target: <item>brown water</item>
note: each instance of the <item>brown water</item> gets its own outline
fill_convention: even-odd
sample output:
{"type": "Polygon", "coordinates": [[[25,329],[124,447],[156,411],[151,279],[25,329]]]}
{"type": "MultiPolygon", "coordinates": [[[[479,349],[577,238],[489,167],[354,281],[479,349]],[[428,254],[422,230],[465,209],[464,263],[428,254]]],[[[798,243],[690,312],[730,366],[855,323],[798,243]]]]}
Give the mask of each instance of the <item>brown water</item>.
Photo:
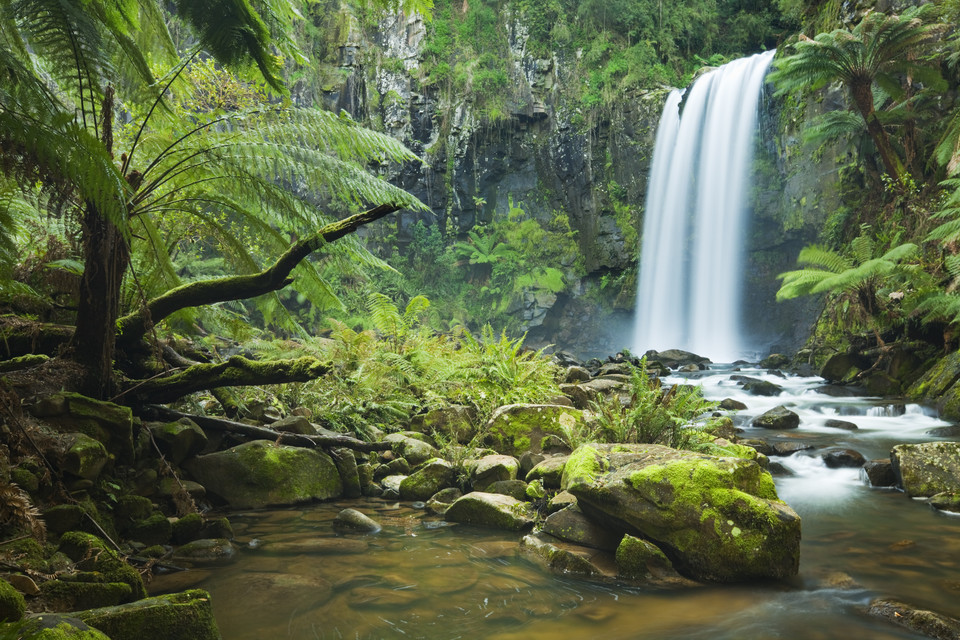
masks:
{"type": "MultiPolygon", "coordinates": [[[[151,587],[155,593],[197,586],[210,590],[216,616],[225,640],[377,638],[490,639],[622,638],[731,640],[775,638],[841,640],[921,637],[863,615],[864,606],[876,595],[891,596],[960,618],[960,517],[945,516],[897,492],[868,489],[849,470],[829,470],[801,454],[785,461],[796,476],[778,480],[779,492],[804,518],[800,576],[792,582],[745,586],[715,586],[679,591],[654,591],[613,583],[597,583],[551,574],[518,553],[518,535],[444,523],[409,504],[369,500],[319,504],[299,509],[230,514],[241,543],[247,544],[238,561],[227,567],[191,571],[158,578],[151,587]],[[384,524],[382,532],[367,535],[334,533],[331,520],[346,505],[361,510],[384,524]]],[[[856,447],[869,457],[879,457],[894,442],[926,439],[919,429],[934,419],[921,413],[902,415],[860,415],[885,412],[866,401],[834,401],[808,391],[813,381],[797,381],[791,389],[808,441],[856,447]],[[832,433],[818,427],[816,414],[850,416],[855,410],[862,413],[845,418],[861,424],[861,433],[832,433]]],[[[720,378],[702,380],[710,395],[735,396],[720,378]]]]}

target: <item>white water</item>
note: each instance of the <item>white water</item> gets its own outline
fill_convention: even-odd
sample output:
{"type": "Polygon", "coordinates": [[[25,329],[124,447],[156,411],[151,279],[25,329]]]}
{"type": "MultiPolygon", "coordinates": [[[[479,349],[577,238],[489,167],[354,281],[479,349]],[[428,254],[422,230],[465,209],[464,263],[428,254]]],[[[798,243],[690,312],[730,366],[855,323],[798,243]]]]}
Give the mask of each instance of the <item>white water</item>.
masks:
{"type": "Polygon", "coordinates": [[[633,350],[640,353],[650,349],[683,348],[721,361],[732,361],[749,353],[750,346],[740,333],[740,319],[747,184],[756,132],[757,110],[764,77],[775,52],[771,51],[729,63],[701,77],[692,85],[684,102],[682,118],[678,110],[682,93],[674,90],[668,98],[659,125],[649,183],[643,232],[633,350]]]}

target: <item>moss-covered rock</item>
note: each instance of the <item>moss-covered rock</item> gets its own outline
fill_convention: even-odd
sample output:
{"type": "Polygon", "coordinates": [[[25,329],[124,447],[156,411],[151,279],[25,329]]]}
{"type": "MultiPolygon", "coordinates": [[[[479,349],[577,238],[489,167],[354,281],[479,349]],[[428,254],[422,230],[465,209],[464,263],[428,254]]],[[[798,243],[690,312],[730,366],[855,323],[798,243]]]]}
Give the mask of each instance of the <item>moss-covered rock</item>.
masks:
{"type": "Polygon", "coordinates": [[[390,443],[393,451],[398,455],[406,460],[410,465],[414,467],[423,463],[432,458],[438,457],[439,453],[436,448],[429,443],[412,436],[422,434],[415,434],[395,433],[384,437],[382,441],[390,443]]]}
{"type": "Polygon", "coordinates": [[[343,486],[343,497],[352,499],[361,497],[363,485],[362,484],[355,453],[351,450],[346,448],[336,448],[329,451],[340,475],[343,486]]]}
{"type": "Polygon", "coordinates": [[[583,577],[598,577],[604,575],[604,570],[594,562],[594,556],[598,555],[590,549],[576,548],[572,545],[566,545],[541,533],[526,536],[522,539],[520,547],[521,553],[539,563],[551,571],[558,573],[583,577]]]}
{"type": "Polygon", "coordinates": [[[485,527],[515,531],[525,530],[534,524],[527,504],[506,495],[477,492],[471,492],[456,500],[447,510],[444,517],[448,521],[485,527]]]}
{"type": "Polygon", "coordinates": [[[97,629],[91,627],[78,619],[58,614],[44,614],[30,617],[16,624],[0,624],[0,639],[5,640],[110,640],[110,638],[97,629]]]}
{"type": "Polygon", "coordinates": [[[130,539],[144,544],[148,546],[158,544],[167,544],[171,541],[173,527],[170,521],[161,512],[155,512],[148,517],[134,522],[126,528],[126,534],[130,539]]]}
{"type": "Polygon", "coordinates": [[[566,406],[554,405],[516,404],[501,407],[496,410],[488,422],[485,429],[491,441],[489,445],[504,455],[518,456],[527,451],[539,452],[552,449],[557,442],[570,442],[572,433],[582,429],[584,418],[580,411],[566,406]]]}
{"type": "Polygon", "coordinates": [[[457,487],[451,487],[440,491],[435,494],[427,501],[426,506],[428,511],[436,515],[444,515],[452,503],[464,495],[457,487]]]}
{"type": "Polygon", "coordinates": [[[699,583],[684,578],[678,573],[669,559],[657,546],[648,541],[629,535],[624,535],[616,551],[616,563],[619,578],[641,583],[664,587],[695,586],[699,583]]]}
{"type": "Polygon", "coordinates": [[[871,616],[881,618],[895,625],[906,628],[918,634],[941,640],[960,638],[960,621],[937,612],[922,609],[914,605],[886,598],[877,598],[870,603],[867,613],[871,616]]]}
{"type": "MultiPolygon", "coordinates": [[[[172,530],[171,534],[172,540],[175,544],[182,545],[205,536],[200,535],[204,525],[204,521],[202,515],[195,513],[191,513],[177,519],[172,525],[172,530]]],[[[227,536],[209,536],[212,537],[229,537],[227,536]]]]}
{"type": "Polygon", "coordinates": [[[291,504],[312,500],[324,500],[342,496],[343,486],[337,467],[329,455],[321,451],[287,446],[279,446],[263,441],[254,441],[237,446],[225,451],[197,457],[186,462],[185,466],[206,489],[222,498],[235,508],[256,508],[271,505],[291,504]]]}
{"type": "Polygon", "coordinates": [[[468,444],[477,433],[476,420],[476,410],[472,407],[461,405],[452,405],[432,410],[424,414],[414,416],[411,421],[410,429],[414,431],[431,434],[439,433],[462,444],[468,444]]]}
{"type": "Polygon", "coordinates": [[[466,465],[471,485],[476,491],[483,491],[493,482],[505,480],[512,480],[517,478],[520,466],[519,461],[514,457],[503,455],[488,455],[476,460],[468,461],[466,465]]]}
{"type": "Polygon", "coordinates": [[[518,479],[516,480],[507,480],[497,481],[488,485],[485,491],[491,493],[506,495],[525,502],[528,498],[527,492],[528,486],[526,482],[518,479]]]}
{"type": "Polygon", "coordinates": [[[23,617],[26,607],[23,595],[8,582],[4,580],[0,579],[0,622],[14,622],[18,621],[23,617]]]}
{"type": "Polygon", "coordinates": [[[544,487],[554,489],[560,488],[562,480],[563,471],[569,456],[563,455],[557,455],[545,458],[535,466],[527,473],[525,478],[527,482],[531,482],[538,479],[544,487]]]}
{"type": "Polygon", "coordinates": [[[160,451],[175,465],[180,465],[185,459],[199,454],[207,444],[207,437],[201,428],[194,422],[188,418],[181,418],[180,420],[166,423],[150,423],[146,425],[160,451]]]}
{"type": "Polygon", "coordinates": [[[926,400],[936,401],[943,397],[960,382],[960,351],[956,351],[941,359],[922,376],[909,387],[906,394],[910,399],[918,401],[926,400]]]}
{"type": "Polygon", "coordinates": [[[571,454],[565,464],[561,478],[561,489],[565,490],[573,484],[588,484],[595,481],[608,470],[609,461],[607,455],[601,453],[596,444],[587,444],[579,447],[571,454]]]}
{"type": "Polygon", "coordinates": [[[425,501],[442,489],[449,488],[454,484],[456,477],[455,471],[451,463],[437,457],[426,462],[411,475],[407,477],[400,483],[399,490],[400,498],[404,500],[425,501]]]}
{"type": "Polygon", "coordinates": [[[61,392],[42,398],[29,408],[34,415],[43,418],[64,432],[81,432],[101,442],[110,453],[125,459],[132,459],[134,450],[133,441],[133,417],[131,408],[89,398],[78,393],[61,392]]]}
{"type": "Polygon", "coordinates": [[[79,612],[76,617],[104,632],[113,640],[222,640],[214,618],[209,594],[202,590],[190,590],[184,592],[154,597],[124,605],[79,612]]]}
{"type": "Polygon", "coordinates": [[[891,460],[893,471],[901,487],[911,497],[929,497],[946,492],[960,492],[960,442],[929,442],[920,444],[898,445],[891,450],[891,460]]]}
{"type": "Polygon", "coordinates": [[[104,582],[121,582],[129,585],[131,590],[128,600],[134,600],[145,597],[146,591],[141,576],[137,570],[123,561],[120,557],[101,540],[93,535],[77,531],[64,533],[60,541],[60,551],[73,560],[79,570],[97,572],[102,575],[104,582]]]}
{"type": "Polygon", "coordinates": [[[110,458],[106,448],[101,442],[83,433],[72,433],[64,436],[64,451],[59,462],[60,469],[78,477],[90,480],[96,479],[110,458]]]}
{"type": "Polygon", "coordinates": [[[614,530],[641,536],[653,542],[668,555],[681,572],[696,579],[728,582],[765,578],[786,578],[796,574],[799,563],[800,519],[791,508],[778,499],[771,476],[755,461],[701,454],[654,445],[594,445],[591,464],[594,470],[606,468],[611,470],[605,474],[587,473],[572,477],[566,487],[575,496],[582,511],[591,519],[614,530]]]}
{"type": "Polygon", "coordinates": [[[47,610],[63,612],[117,605],[132,600],[132,590],[129,584],[121,582],[105,582],[101,574],[94,572],[84,572],[73,576],[68,574],[57,580],[50,580],[40,585],[41,593],[40,597],[47,610]]]}

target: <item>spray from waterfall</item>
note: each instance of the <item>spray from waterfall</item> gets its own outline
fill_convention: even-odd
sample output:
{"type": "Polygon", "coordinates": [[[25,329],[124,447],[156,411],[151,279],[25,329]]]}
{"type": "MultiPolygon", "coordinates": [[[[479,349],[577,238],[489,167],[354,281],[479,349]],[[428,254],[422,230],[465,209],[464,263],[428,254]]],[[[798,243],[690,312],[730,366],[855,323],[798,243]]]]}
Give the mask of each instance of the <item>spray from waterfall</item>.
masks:
{"type": "Polygon", "coordinates": [[[724,362],[746,355],[750,346],[741,331],[741,306],[748,185],[757,128],[757,110],[765,75],[775,52],[771,51],[729,63],[699,78],[686,92],[672,91],[668,98],[659,124],[647,195],[640,261],[633,347],[639,354],[649,349],[681,348],[724,362]]]}

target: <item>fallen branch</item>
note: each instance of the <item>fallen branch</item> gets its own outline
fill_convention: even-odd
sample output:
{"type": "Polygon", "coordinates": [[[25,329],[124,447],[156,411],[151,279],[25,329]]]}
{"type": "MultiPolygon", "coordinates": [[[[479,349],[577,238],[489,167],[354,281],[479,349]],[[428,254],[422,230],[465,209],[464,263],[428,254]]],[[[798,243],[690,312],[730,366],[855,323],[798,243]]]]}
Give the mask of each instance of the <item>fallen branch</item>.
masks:
{"type": "Polygon", "coordinates": [[[145,336],[149,322],[156,324],[173,313],[185,308],[251,298],[278,290],[292,283],[291,272],[307,256],[327,244],[351,233],[361,226],[377,220],[400,209],[397,205],[385,204],[324,226],[315,234],[293,245],[270,267],[258,273],[198,281],[177,287],[148,302],[145,307],[118,320],[118,343],[125,346],[133,344],[145,336]]]}
{"type": "Polygon", "coordinates": [[[168,376],[133,382],[119,397],[128,396],[141,403],[167,403],[194,392],[230,386],[253,386],[311,381],[324,375],[331,369],[330,364],[311,357],[279,360],[255,361],[236,355],[221,363],[211,364],[203,363],[193,365],[184,370],[168,376]]]}
{"type": "Polygon", "coordinates": [[[362,441],[348,436],[314,436],[279,432],[269,428],[250,425],[225,419],[183,413],[163,406],[147,405],[143,409],[165,420],[178,420],[182,418],[188,418],[204,429],[239,434],[253,439],[274,441],[281,444],[309,448],[326,448],[341,447],[364,452],[390,450],[391,443],[380,442],[374,443],[362,441]]]}

